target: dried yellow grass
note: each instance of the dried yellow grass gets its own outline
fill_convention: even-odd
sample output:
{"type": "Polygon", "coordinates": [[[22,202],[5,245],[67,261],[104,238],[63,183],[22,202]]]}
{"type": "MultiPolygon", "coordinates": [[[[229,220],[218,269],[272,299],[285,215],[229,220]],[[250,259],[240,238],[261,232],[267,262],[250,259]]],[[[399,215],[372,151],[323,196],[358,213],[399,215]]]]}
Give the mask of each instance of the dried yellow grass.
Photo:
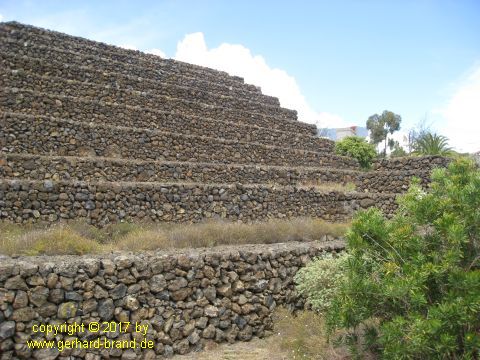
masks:
{"type": "Polygon", "coordinates": [[[340,183],[331,182],[327,182],[308,180],[310,181],[302,181],[297,184],[296,187],[305,189],[314,188],[315,190],[327,192],[327,191],[346,192],[352,192],[356,190],[356,185],[352,182],[348,182],[344,184],[340,183]]]}
{"type": "Polygon", "coordinates": [[[3,232],[0,240],[0,253],[10,255],[14,254],[33,255],[38,255],[42,254],[49,255],[67,255],[65,254],[79,255],[87,253],[94,253],[100,250],[100,245],[93,240],[82,236],[74,231],[66,225],[61,225],[42,230],[35,229],[22,233],[18,231],[7,233],[3,232]]]}
{"type": "Polygon", "coordinates": [[[326,235],[337,237],[343,235],[348,228],[348,224],[332,224],[319,219],[305,218],[297,218],[288,220],[272,220],[249,224],[234,222],[211,221],[195,224],[122,223],[110,225],[100,229],[88,224],[84,221],[75,221],[48,226],[26,226],[4,223],[0,223],[0,254],[41,255],[101,253],[106,251],[119,250],[134,251],[179,248],[211,247],[218,245],[254,244],[275,243],[293,241],[306,241],[321,240],[326,235]]]}
{"type": "Polygon", "coordinates": [[[349,358],[347,349],[343,347],[335,347],[328,339],[325,328],[325,322],[322,316],[312,311],[304,311],[298,312],[294,315],[283,308],[278,308],[274,315],[274,330],[275,334],[279,339],[279,346],[285,353],[289,355],[288,359],[329,359],[336,360],[349,358]]]}

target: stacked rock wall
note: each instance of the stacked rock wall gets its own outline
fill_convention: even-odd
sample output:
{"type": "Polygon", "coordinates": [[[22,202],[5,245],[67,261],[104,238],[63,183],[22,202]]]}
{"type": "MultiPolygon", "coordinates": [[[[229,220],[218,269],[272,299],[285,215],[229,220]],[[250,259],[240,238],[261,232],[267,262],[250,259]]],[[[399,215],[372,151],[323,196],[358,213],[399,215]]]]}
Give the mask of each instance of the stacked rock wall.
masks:
{"type": "Polygon", "coordinates": [[[2,217],[11,221],[24,222],[30,219],[54,221],[61,218],[65,219],[86,218],[95,224],[102,224],[124,220],[132,221],[149,219],[154,221],[185,222],[200,221],[207,218],[218,218],[232,220],[252,221],[273,218],[289,218],[301,216],[321,218],[330,221],[348,221],[356,210],[373,206],[379,207],[387,214],[391,214],[396,209],[395,194],[348,193],[333,191],[321,192],[314,189],[289,187],[221,184],[205,184],[127,183],[64,181],[43,180],[45,181],[11,180],[6,179],[0,185],[2,217]]]}
{"type": "Polygon", "coordinates": [[[246,142],[255,142],[270,145],[317,151],[333,151],[333,141],[290,132],[295,128],[295,124],[288,123],[284,124],[280,123],[267,129],[269,123],[253,117],[247,124],[240,123],[234,119],[218,120],[179,113],[172,113],[160,110],[102,101],[98,99],[49,94],[23,90],[21,91],[5,91],[0,94],[0,105],[13,112],[34,115],[40,118],[44,116],[60,118],[74,119],[81,122],[105,124],[115,126],[119,125],[128,127],[157,129],[172,132],[178,132],[178,129],[182,129],[182,134],[213,137],[246,142]]]}
{"type": "MultiPolygon", "coordinates": [[[[108,120],[112,123],[115,119],[132,122],[134,118],[139,118],[140,123],[149,122],[153,124],[180,117],[199,123],[216,121],[234,123],[238,126],[251,126],[243,131],[247,137],[252,126],[270,128],[275,132],[293,132],[295,136],[307,137],[303,132],[295,133],[297,127],[295,122],[288,121],[282,122],[272,122],[261,114],[255,114],[245,118],[241,118],[238,113],[229,118],[214,119],[176,113],[171,113],[158,109],[134,107],[114,102],[99,101],[93,97],[74,97],[36,92],[15,88],[11,89],[5,89],[0,93],[2,106],[15,112],[38,112],[38,115],[46,115],[78,118],[83,121],[85,117],[91,117],[91,121],[98,119],[104,120],[110,117],[114,119],[108,120]]],[[[309,140],[332,144],[333,143],[323,139],[309,140]]]]}
{"type": "MultiPolygon", "coordinates": [[[[206,80],[202,81],[192,78],[179,75],[166,74],[155,69],[134,66],[120,62],[95,56],[83,55],[49,46],[26,45],[15,42],[7,41],[4,47],[5,52],[37,58],[47,58],[51,57],[64,62],[79,66],[90,63],[96,67],[108,72],[116,72],[123,75],[127,75],[150,79],[162,82],[175,82],[182,86],[187,86],[202,89],[212,89],[211,81],[206,80]]],[[[286,109],[275,106],[270,106],[269,111],[282,119],[295,120],[297,116],[296,111],[286,109]]],[[[216,90],[224,90],[233,86],[227,83],[223,87],[219,88],[212,87],[216,90]]],[[[269,106],[265,104],[266,109],[269,106]]]]}
{"type": "Polygon", "coordinates": [[[324,243],[296,243],[247,246],[206,250],[191,250],[188,255],[177,252],[165,253],[123,254],[81,257],[2,258],[0,270],[0,348],[3,359],[38,359],[55,358],[59,355],[90,359],[111,358],[134,359],[141,356],[145,359],[182,354],[203,348],[208,341],[222,342],[247,341],[254,336],[263,337],[273,326],[271,315],[276,306],[302,307],[303,303],[295,294],[293,276],[309,260],[326,252],[340,251],[344,246],[340,240],[324,243]],[[75,340],[82,341],[135,341],[137,349],[83,349],[79,346],[59,352],[58,347],[75,340]],[[66,323],[78,325],[75,332],[60,331],[56,336],[40,331],[42,325],[58,325],[66,323]],[[27,341],[53,341],[53,349],[33,349],[28,347],[27,341]],[[145,338],[150,348],[141,349],[140,345],[145,338]],[[117,325],[127,323],[131,324],[126,330],[117,325]]]}
{"type": "Polygon", "coordinates": [[[451,159],[446,157],[435,155],[429,156],[413,157],[404,157],[394,158],[386,160],[380,160],[373,163],[373,170],[380,171],[420,171],[430,171],[435,168],[442,167],[447,167],[451,160],[451,159]]]}
{"type": "Polygon", "coordinates": [[[249,114],[259,112],[273,118],[282,113],[281,108],[274,106],[233,98],[220,98],[211,96],[206,92],[187,91],[183,88],[178,89],[172,94],[171,89],[165,86],[158,88],[145,88],[128,86],[124,88],[119,86],[113,87],[106,87],[102,84],[84,81],[65,79],[65,77],[43,76],[28,72],[17,72],[13,70],[6,73],[2,80],[8,83],[11,87],[60,95],[86,97],[108,102],[114,99],[126,105],[150,108],[160,107],[163,111],[182,113],[186,115],[194,115],[204,117],[214,117],[218,116],[227,117],[231,114],[230,108],[234,108],[236,112],[249,114]]]}
{"type": "Polygon", "coordinates": [[[262,164],[299,166],[335,166],[345,168],[357,168],[356,160],[338,156],[325,152],[317,152],[280,147],[248,142],[230,140],[194,135],[188,135],[158,130],[142,129],[135,129],[130,127],[80,122],[67,119],[42,117],[15,113],[3,113],[0,124],[10,136],[2,138],[2,146],[7,152],[41,154],[76,155],[85,151],[94,156],[106,156],[145,160],[163,160],[196,161],[219,163],[262,164]]]}
{"type": "Polygon", "coordinates": [[[211,103],[200,102],[198,98],[190,92],[175,94],[183,98],[173,97],[165,93],[159,94],[155,92],[138,89],[132,90],[128,89],[106,88],[101,84],[71,80],[66,80],[62,77],[40,76],[35,74],[8,72],[3,78],[11,87],[40,92],[46,92],[51,94],[84,97],[110,102],[114,99],[118,102],[126,105],[150,108],[160,108],[166,112],[175,112],[190,115],[210,118],[217,117],[228,119],[260,112],[274,121],[282,116],[282,109],[276,106],[264,105],[255,102],[230,99],[221,105],[215,105],[211,103]]]}
{"type": "Polygon", "coordinates": [[[258,219],[312,216],[334,221],[348,220],[356,209],[378,206],[390,215],[395,208],[395,195],[405,190],[413,175],[418,175],[427,186],[431,166],[444,166],[442,159],[406,160],[403,164],[378,162],[373,172],[363,172],[354,159],[335,155],[333,141],[315,137],[317,127],[297,121],[297,112],[281,107],[278,99],[262,94],[259,88],[244,83],[243,79],[218,71],[16,23],[1,23],[0,28],[0,86],[0,219],[19,222],[48,221],[85,217],[99,226],[109,221],[148,219],[159,221],[201,221],[206,218],[216,217],[231,220],[253,221],[258,219]],[[335,188],[331,183],[349,186],[335,188]],[[352,192],[350,182],[356,187],[352,192]]]}
{"type": "Polygon", "coordinates": [[[231,76],[225,72],[211,69],[170,59],[164,59],[153,55],[88,40],[48,30],[45,30],[31,26],[10,22],[6,27],[0,30],[7,38],[7,42],[20,43],[27,46],[32,44],[32,35],[34,35],[34,39],[33,43],[49,47],[51,47],[53,43],[61,49],[92,56],[105,58],[131,65],[137,65],[141,67],[153,68],[160,72],[164,72],[168,74],[176,74],[180,76],[201,77],[217,83],[242,87],[252,93],[256,93],[268,98],[273,105],[279,105],[278,99],[262,95],[260,90],[255,85],[244,84],[243,79],[237,76],[231,76]]]}
{"type": "Polygon", "coordinates": [[[425,187],[429,185],[431,170],[414,169],[410,170],[372,171],[363,171],[334,168],[297,167],[291,168],[278,166],[264,165],[220,164],[195,162],[159,161],[148,161],[95,157],[44,156],[25,154],[7,154],[0,158],[0,177],[5,179],[56,180],[128,182],[141,182],[218,183],[264,184],[301,187],[305,188],[314,187],[332,187],[336,184],[345,186],[353,191],[372,193],[400,193],[407,190],[413,177],[417,177],[425,187]]]}
{"type": "MultiPolygon", "coordinates": [[[[315,217],[334,222],[349,220],[355,211],[377,205],[388,216],[396,209],[395,196],[406,189],[412,176],[419,176],[426,187],[432,167],[447,165],[448,161],[437,157],[376,162],[372,172],[362,171],[355,160],[335,155],[333,141],[317,138],[315,126],[299,122],[295,111],[282,108],[277,98],[262,94],[260,89],[226,73],[16,23],[1,23],[0,31],[0,220],[21,223],[83,218],[98,226],[120,221],[194,222],[212,218],[247,222],[272,218],[315,217]],[[332,190],[331,183],[355,185],[357,191],[332,190]]],[[[293,276],[308,260],[327,251],[337,251],[343,248],[342,240],[326,243],[293,243],[195,250],[136,254],[116,254],[79,257],[0,258],[0,351],[3,359],[24,358],[44,359],[58,357],[58,344],[70,341],[101,341],[152,342],[150,349],[85,350],[78,346],[62,351],[61,355],[88,359],[113,358],[133,359],[141,355],[147,359],[201,349],[207,341],[231,342],[264,335],[272,326],[271,313],[277,305],[302,306],[303,302],[294,293],[293,276]],[[68,335],[63,331],[54,336],[37,331],[41,325],[58,325],[64,323],[83,325],[88,329],[68,335]],[[32,339],[53,341],[57,349],[33,350],[26,345],[32,339]],[[88,326],[95,322],[117,325],[114,332],[99,335],[88,326]],[[127,322],[133,325],[123,332],[118,326],[127,322]],[[138,325],[146,333],[136,331],[138,325]]]]}
{"type": "MultiPolygon", "coordinates": [[[[255,100],[261,105],[279,106],[278,99],[267,96],[260,93],[252,93],[244,91],[234,95],[241,95],[236,97],[223,92],[228,88],[215,88],[216,82],[206,89],[186,87],[175,83],[162,82],[146,78],[123,74],[102,71],[90,66],[81,65],[83,66],[71,65],[66,68],[61,66],[62,62],[57,61],[53,59],[48,62],[38,58],[30,57],[26,58],[15,54],[6,53],[2,53],[0,58],[5,68],[16,73],[19,69],[31,69],[39,76],[45,76],[60,77],[66,80],[77,81],[90,81],[95,80],[104,85],[127,89],[137,89],[140,91],[145,91],[162,93],[173,97],[182,98],[186,92],[191,97],[196,95],[195,100],[202,100],[202,102],[212,103],[216,105],[225,105],[231,102],[236,102],[240,100],[255,104],[255,100]]],[[[32,73],[29,71],[25,71],[24,76],[32,73]]],[[[315,130],[310,125],[311,131],[315,130]]]]}

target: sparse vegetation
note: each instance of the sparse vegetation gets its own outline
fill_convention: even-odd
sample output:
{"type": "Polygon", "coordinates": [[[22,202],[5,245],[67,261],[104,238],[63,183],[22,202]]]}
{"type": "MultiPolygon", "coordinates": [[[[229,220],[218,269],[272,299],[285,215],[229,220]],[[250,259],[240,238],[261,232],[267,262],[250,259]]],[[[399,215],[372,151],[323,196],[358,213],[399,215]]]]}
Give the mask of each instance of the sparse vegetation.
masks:
{"type": "Polygon", "coordinates": [[[76,254],[95,253],[116,250],[136,251],[175,248],[200,247],[209,247],[217,245],[267,243],[320,240],[324,235],[341,236],[347,231],[348,224],[329,223],[319,219],[303,218],[297,218],[288,220],[274,220],[249,224],[241,223],[211,221],[197,224],[146,224],[123,223],[113,224],[100,229],[81,221],[56,224],[49,227],[17,225],[8,223],[0,223],[0,253],[9,255],[16,254],[26,255],[55,254],[76,254]]]}
{"type": "Polygon", "coordinates": [[[303,181],[296,185],[297,188],[314,188],[320,191],[327,191],[348,192],[352,192],[356,190],[356,185],[352,182],[348,182],[343,184],[341,183],[330,182],[314,181],[303,181]]]}
{"type": "Polygon", "coordinates": [[[321,360],[334,359],[343,359],[347,358],[348,353],[346,348],[335,347],[332,343],[328,341],[328,335],[325,330],[325,321],[321,314],[311,311],[303,311],[299,312],[294,315],[283,308],[278,308],[274,316],[276,336],[280,337],[280,348],[288,354],[288,359],[317,359],[321,360]]]}

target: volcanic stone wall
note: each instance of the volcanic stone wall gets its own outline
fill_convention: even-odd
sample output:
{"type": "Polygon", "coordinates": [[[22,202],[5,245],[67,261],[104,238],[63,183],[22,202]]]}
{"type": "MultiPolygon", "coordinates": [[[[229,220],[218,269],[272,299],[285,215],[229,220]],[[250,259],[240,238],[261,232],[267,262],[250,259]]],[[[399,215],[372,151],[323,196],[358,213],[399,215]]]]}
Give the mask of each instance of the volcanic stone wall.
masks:
{"type": "Polygon", "coordinates": [[[116,126],[119,125],[129,127],[155,129],[173,132],[177,132],[182,128],[182,134],[222,138],[228,140],[244,141],[314,151],[333,151],[333,141],[293,132],[296,123],[277,123],[268,128],[271,124],[262,117],[256,119],[252,116],[246,124],[238,121],[238,113],[234,119],[224,120],[216,120],[212,118],[204,118],[193,115],[188,115],[141,107],[133,106],[111,102],[100,101],[94,97],[77,97],[36,92],[25,90],[4,90],[0,95],[0,105],[4,108],[16,113],[29,114],[35,115],[40,118],[45,116],[68,119],[89,123],[91,122],[116,126]]]}
{"type": "Polygon", "coordinates": [[[374,194],[353,192],[349,193],[330,191],[326,192],[305,188],[232,184],[145,183],[107,182],[51,181],[9,180],[5,179],[0,184],[0,199],[1,217],[16,222],[26,222],[35,220],[54,221],[61,219],[87,218],[91,223],[100,225],[110,222],[144,220],[179,222],[194,222],[209,218],[250,221],[272,218],[290,218],[300,216],[316,217],[331,221],[345,221],[351,218],[355,210],[376,206],[389,215],[396,209],[395,194],[374,194]]]}
{"type": "MultiPolygon", "coordinates": [[[[18,71],[18,69],[29,69],[35,74],[42,76],[46,76],[61,77],[67,80],[82,81],[95,81],[106,86],[112,86],[117,88],[132,89],[137,89],[140,91],[157,91],[173,97],[177,97],[182,98],[186,92],[190,97],[195,96],[195,99],[200,99],[204,102],[223,106],[232,102],[234,103],[240,100],[255,104],[255,102],[264,105],[279,106],[278,99],[255,92],[237,90],[240,93],[235,96],[230,95],[230,87],[217,89],[215,87],[218,83],[214,83],[207,89],[185,87],[172,82],[158,81],[147,78],[138,77],[130,75],[108,72],[96,69],[90,66],[80,65],[70,65],[67,67],[62,66],[62,62],[57,61],[54,59],[48,62],[38,58],[30,57],[25,57],[9,53],[1,53],[0,59],[5,67],[11,71],[18,71]]],[[[314,129],[310,124],[309,128],[313,131],[314,129]]],[[[22,70],[29,74],[28,70],[22,70]]]]}
{"type": "Polygon", "coordinates": [[[409,157],[402,157],[384,160],[375,161],[372,166],[373,170],[382,171],[402,170],[403,171],[430,171],[435,168],[442,167],[447,167],[451,160],[452,159],[441,156],[435,155],[433,156],[409,157]]]}
{"type": "Polygon", "coordinates": [[[159,72],[163,72],[169,74],[176,74],[181,76],[198,77],[204,78],[216,83],[239,86],[245,88],[251,93],[256,93],[266,98],[274,105],[279,105],[278,99],[261,94],[261,91],[255,86],[244,83],[242,78],[237,76],[232,76],[224,72],[211,69],[170,59],[164,59],[153,55],[88,40],[81,38],[63,34],[58,32],[47,30],[13,22],[5,24],[0,31],[7,37],[9,42],[22,43],[27,46],[32,43],[50,47],[53,43],[61,49],[83,54],[106,58],[127,64],[136,65],[143,67],[156,69],[159,72]],[[32,34],[35,38],[32,42],[32,34]]]}
{"type": "Polygon", "coordinates": [[[101,124],[80,122],[67,119],[40,117],[15,113],[4,113],[0,120],[0,124],[10,135],[1,139],[2,145],[8,152],[40,154],[76,155],[87,149],[92,155],[129,158],[146,160],[152,159],[230,163],[259,164],[263,163],[277,165],[333,166],[347,168],[355,168],[359,165],[351,158],[337,156],[327,152],[322,153],[261,144],[194,135],[188,135],[157,130],[137,129],[121,126],[113,126],[101,124]]]}
{"type": "Polygon", "coordinates": [[[374,193],[399,193],[404,191],[408,188],[413,177],[418,177],[425,187],[429,184],[431,170],[419,170],[363,171],[333,168],[297,167],[292,168],[276,166],[242,165],[238,164],[220,164],[195,162],[157,161],[148,161],[92,157],[43,156],[26,154],[5,154],[0,160],[0,177],[7,179],[56,180],[130,182],[181,182],[208,183],[277,184],[282,186],[313,187],[330,187],[334,184],[349,186],[354,185],[355,191],[374,193]]]}
{"type": "Polygon", "coordinates": [[[191,92],[176,94],[183,98],[175,98],[163,93],[159,96],[157,92],[138,89],[132,90],[128,89],[106,88],[100,84],[70,80],[66,80],[62,77],[43,76],[24,72],[18,73],[7,72],[3,77],[4,81],[12,87],[41,92],[47,92],[51,94],[94,98],[103,101],[110,102],[114,99],[118,102],[126,105],[153,108],[159,108],[167,112],[176,112],[188,115],[194,115],[202,117],[219,117],[227,119],[234,117],[236,112],[249,114],[259,112],[274,119],[282,116],[283,109],[276,106],[264,105],[254,102],[231,99],[220,106],[202,102],[191,92]]]}
{"type": "MultiPolygon", "coordinates": [[[[142,67],[138,67],[108,59],[94,56],[82,55],[72,52],[49,46],[25,45],[20,43],[7,41],[3,48],[5,52],[37,58],[46,58],[51,57],[64,62],[79,66],[90,63],[94,64],[96,67],[108,72],[116,72],[122,74],[151,79],[162,82],[175,82],[182,86],[204,89],[220,90],[222,89],[212,89],[210,83],[205,81],[203,82],[198,81],[194,78],[190,78],[183,76],[174,76],[171,74],[166,75],[158,70],[142,67]]],[[[265,105],[270,111],[269,115],[274,114],[281,119],[296,120],[297,115],[296,111],[291,110],[278,107],[265,105]]]]}
{"type": "Polygon", "coordinates": [[[283,110],[277,106],[267,105],[251,101],[233,98],[221,98],[211,95],[205,91],[196,91],[182,87],[176,88],[174,93],[169,86],[146,86],[142,83],[136,87],[129,85],[121,87],[118,83],[113,87],[107,87],[103,84],[69,79],[64,76],[60,77],[49,75],[42,76],[32,72],[11,70],[4,75],[2,80],[14,87],[55,94],[94,98],[107,101],[113,98],[126,105],[152,108],[159,107],[168,112],[174,111],[188,115],[194,113],[199,116],[208,117],[223,116],[222,111],[228,111],[230,107],[240,111],[251,112],[261,112],[268,116],[275,117],[283,110]],[[203,105],[210,104],[209,108],[203,105]]]}
{"type": "Polygon", "coordinates": [[[112,358],[132,359],[139,358],[150,359],[202,349],[207,342],[229,342],[250,340],[253,336],[262,337],[273,327],[271,315],[276,306],[302,307],[304,302],[295,295],[293,275],[312,258],[328,252],[340,251],[343,247],[343,241],[332,241],[324,243],[295,243],[217,248],[209,250],[190,250],[188,255],[177,252],[162,252],[137,254],[118,254],[82,257],[54,257],[2,258],[0,265],[0,347],[3,359],[53,359],[60,355],[87,359],[112,358]],[[59,354],[56,344],[74,339],[92,341],[99,338],[103,341],[135,340],[139,348],[142,340],[152,341],[150,349],[80,349],[65,349],[59,354]],[[64,331],[55,336],[39,331],[41,325],[59,325],[66,323],[79,325],[70,335],[64,331]],[[31,340],[54,340],[55,349],[33,350],[26,345],[31,340]],[[105,327],[104,323],[132,323],[126,331],[105,327]],[[100,324],[100,330],[112,330],[108,332],[96,331],[96,324],[100,324]],[[140,324],[144,332],[135,331],[140,324]]]}
{"type": "MultiPolygon", "coordinates": [[[[315,137],[316,127],[299,122],[295,111],[281,108],[278,99],[263,95],[259,89],[225,73],[16,23],[2,23],[0,29],[0,220],[19,223],[46,222],[83,218],[98,226],[120,221],[195,222],[211,218],[248,222],[272,218],[317,217],[333,222],[348,221],[356,210],[377,206],[389,217],[396,210],[395,196],[406,189],[412,176],[420,176],[426,187],[432,167],[446,165],[448,161],[442,158],[414,158],[376,162],[372,172],[361,171],[355,159],[334,155],[333,142],[315,137]],[[331,183],[355,185],[357,191],[332,190],[325,186],[331,183]]],[[[79,348],[62,351],[61,355],[90,359],[113,357],[132,360],[141,355],[146,359],[201,349],[208,341],[229,342],[263,336],[272,326],[271,313],[278,304],[301,308],[303,302],[294,293],[293,276],[308,260],[325,252],[343,249],[342,240],[326,243],[292,243],[195,250],[136,254],[113,254],[81,257],[0,258],[0,350],[3,358],[57,358],[57,349],[32,350],[25,343],[34,338],[58,341],[107,339],[111,340],[152,341],[153,348],[129,350],[88,350],[79,348]],[[33,332],[33,326],[68,322],[87,325],[102,321],[138,324],[148,330],[143,336],[132,326],[129,331],[100,334],[91,331],[53,336],[33,332]]]]}
{"type": "Polygon", "coordinates": [[[0,31],[0,219],[24,223],[84,217],[94,224],[102,225],[110,221],[149,219],[157,221],[199,221],[208,218],[248,221],[278,217],[314,216],[332,221],[347,221],[357,209],[378,206],[390,215],[395,208],[395,195],[406,190],[412,176],[420,176],[426,187],[431,166],[444,166],[445,161],[438,158],[375,163],[375,171],[363,172],[354,159],[335,155],[333,141],[315,137],[317,127],[297,121],[297,112],[280,107],[278,99],[262,94],[259,89],[223,72],[158,57],[16,23],[1,23],[0,31]],[[352,187],[335,187],[331,184],[355,185],[356,191],[345,191],[352,187]]]}

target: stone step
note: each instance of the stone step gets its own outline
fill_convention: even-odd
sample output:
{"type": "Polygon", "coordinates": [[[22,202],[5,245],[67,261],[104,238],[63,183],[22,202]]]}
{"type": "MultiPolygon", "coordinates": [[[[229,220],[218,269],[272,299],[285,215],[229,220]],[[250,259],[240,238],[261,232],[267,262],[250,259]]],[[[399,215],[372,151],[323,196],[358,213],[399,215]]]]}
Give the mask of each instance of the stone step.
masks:
{"type": "Polygon", "coordinates": [[[0,178],[39,180],[50,179],[58,180],[107,181],[171,182],[175,181],[205,183],[228,183],[293,185],[301,186],[311,184],[330,183],[335,182],[345,184],[360,176],[363,172],[355,170],[345,170],[329,168],[269,166],[211,163],[203,162],[152,161],[96,157],[60,156],[47,156],[26,154],[4,153],[0,158],[0,178]]]}
{"type": "Polygon", "coordinates": [[[168,160],[202,162],[302,166],[324,166],[357,169],[359,165],[354,159],[323,153],[228,140],[162,131],[93,123],[89,124],[67,119],[50,118],[18,113],[5,113],[0,113],[0,124],[4,132],[0,145],[3,151],[8,152],[48,155],[70,155],[115,157],[145,160],[168,160]]]}
{"type": "Polygon", "coordinates": [[[193,135],[214,137],[223,139],[257,143],[268,145],[320,152],[334,152],[334,142],[330,140],[301,134],[283,131],[252,125],[247,125],[213,119],[179,115],[166,112],[152,110],[148,108],[141,108],[102,102],[95,100],[65,96],[56,96],[49,94],[44,96],[40,93],[11,90],[4,99],[0,94],[0,103],[2,107],[12,112],[26,113],[40,117],[44,116],[55,117],[61,113],[63,118],[69,118],[88,123],[95,122],[114,126],[118,125],[139,128],[155,129],[193,135]],[[30,104],[38,104],[34,108],[30,104]],[[64,114],[63,109],[68,113],[64,114]]]}
{"type": "Polygon", "coordinates": [[[411,156],[394,158],[390,159],[383,159],[377,160],[373,162],[372,167],[374,170],[389,171],[396,171],[401,170],[408,169],[416,171],[431,171],[435,168],[443,168],[447,167],[452,160],[452,158],[440,156],[441,155],[428,155],[430,156],[413,157],[411,156]]]}
{"type": "Polygon", "coordinates": [[[134,50],[130,50],[98,42],[56,32],[18,24],[5,23],[0,26],[0,37],[13,39],[24,44],[32,43],[49,47],[53,44],[60,49],[84,54],[90,56],[102,57],[134,66],[149,68],[153,68],[174,74],[192,77],[201,77],[210,81],[223,83],[229,86],[243,87],[252,92],[260,92],[256,86],[244,83],[243,78],[236,76],[230,76],[228,73],[171,59],[164,59],[158,56],[134,50]]]}
{"type": "MultiPolygon", "coordinates": [[[[52,60],[47,61],[36,58],[27,58],[13,54],[0,51],[0,60],[2,64],[2,71],[6,71],[10,70],[17,74],[28,73],[32,72],[40,75],[61,77],[66,80],[75,80],[83,82],[91,82],[117,89],[147,91],[168,96],[193,100],[198,100],[205,103],[227,107],[231,104],[245,103],[254,106],[263,106],[272,107],[261,97],[264,95],[240,96],[231,96],[223,92],[210,92],[202,89],[180,86],[176,84],[163,82],[126,75],[119,73],[113,73],[102,71],[86,66],[82,66],[70,65],[66,68],[63,63],[52,60]]],[[[317,129],[310,124],[307,124],[313,134],[317,129]]]]}
{"type": "MultiPolygon", "coordinates": [[[[93,57],[63,50],[50,46],[39,46],[32,44],[25,46],[10,39],[0,38],[4,52],[13,53],[18,55],[43,59],[47,61],[50,59],[54,59],[65,64],[72,64],[78,66],[90,66],[99,70],[110,72],[115,72],[127,75],[151,79],[158,81],[167,82],[189,87],[201,89],[209,91],[223,92],[230,95],[235,96],[237,92],[237,88],[230,86],[226,86],[222,84],[195,78],[174,74],[165,73],[156,69],[141,68],[99,57],[93,57]]],[[[297,120],[297,111],[278,107],[284,119],[297,120]]]]}
{"type": "Polygon", "coordinates": [[[257,103],[249,103],[240,101],[223,106],[210,104],[199,100],[193,96],[189,98],[180,98],[154,92],[114,88],[90,82],[83,82],[51,76],[43,76],[28,72],[7,71],[1,75],[0,85],[5,88],[9,87],[69,96],[87,97],[103,101],[150,108],[161,111],[183,113],[181,114],[215,118],[227,114],[237,113],[242,117],[249,117],[257,115],[273,118],[273,121],[282,121],[280,108],[263,106],[257,103]]]}
{"type": "Polygon", "coordinates": [[[213,82],[220,82],[228,86],[233,86],[246,89],[252,92],[260,92],[258,88],[254,85],[246,84],[242,78],[238,76],[231,76],[225,72],[170,59],[164,59],[156,55],[148,54],[138,51],[125,49],[112,45],[104,44],[100,47],[96,46],[97,42],[91,40],[83,39],[80,42],[69,35],[64,34],[60,37],[48,31],[44,34],[40,34],[28,29],[11,28],[8,24],[4,26],[0,25],[0,38],[11,39],[22,44],[28,44],[33,43],[36,45],[48,47],[55,43],[55,48],[64,51],[68,51],[94,57],[100,57],[130,65],[146,68],[152,68],[177,75],[192,77],[201,77],[213,82]]]}
{"type": "Polygon", "coordinates": [[[55,221],[59,219],[70,219],[87,218],[91,223],[102,224],[124,220],[130,221],[141,220],[179,222],[194,222],[212,218],[231,220],[254,221],[271,218],[288,218],[302,216],[316,217],[331,221],[345,221],[351,218],[354,211],[375,205],[380,208],[387,214],[391,214],[396,207],[394,194],[343,193],[339,192],[321,192],[314,189],[276,188],[272,187],[224,184],[165,184],[161,183],[54,181],[50,180],[40,181],[0,179],[0,220],[20,222],[47,221],[55,221]]]}
{"type": "Polygon", "coordinates": [[[301,167],[259,166],[232,164],[202,163],[165,161],[147,161],[98,157],[56,156],[46,156],[26,154],[4,153],[0,158],[0,178],[9,179],[40,180],[104,181],[115,182],[121,181],[134,182],[171,182],[220,183],[265,184],[280,186],[313,187],[317,189],[341,189],[341,185],[353,184],[358,192],[400,193],[408,189],[409,183],[414,176],[419,177],[426,187],[431,171],[362,171],[327,168],[301,167]],[[337,188],[331,185],[338,184],[337,188]]]}
{"type": "Polygon", "coordinates": [[[232,113],[230,117],[208,118],[178,113],[173,113],[140,107],[134,107],[122,104],[99,101],[95,98],[83,98],[37,92],[26,90],[8,88],[0,90],[0,106],[13,112],[21,112],[36,115],[44,115],[67,118],[74,118],[80,121],[97,121],[106,122],[113,125],[120,124],[133,127],[161,128],[170,129],[187,133],[194,134],[208,135],[212,137],[222,137],[270,143],[280,141],[279,146],[283,143],[283,139],[290,136],[289,144],[293,147],[306,148],[318,148],[333,149],[333,144],[330,140],[317,138],[298,128],[294,122],[276,122],[271,119],[260,115],[240,118],[238,114],[232,113]],[[231,132],[237,128],[241,128],[240,132],[235,135],[231,132]],[[233,123],[237,127],[229,127],[233,123]],[[265,136],[268,132],[271,136],[265,136]],[[247,129],[247,134],[243,131],[247,129]]]}

